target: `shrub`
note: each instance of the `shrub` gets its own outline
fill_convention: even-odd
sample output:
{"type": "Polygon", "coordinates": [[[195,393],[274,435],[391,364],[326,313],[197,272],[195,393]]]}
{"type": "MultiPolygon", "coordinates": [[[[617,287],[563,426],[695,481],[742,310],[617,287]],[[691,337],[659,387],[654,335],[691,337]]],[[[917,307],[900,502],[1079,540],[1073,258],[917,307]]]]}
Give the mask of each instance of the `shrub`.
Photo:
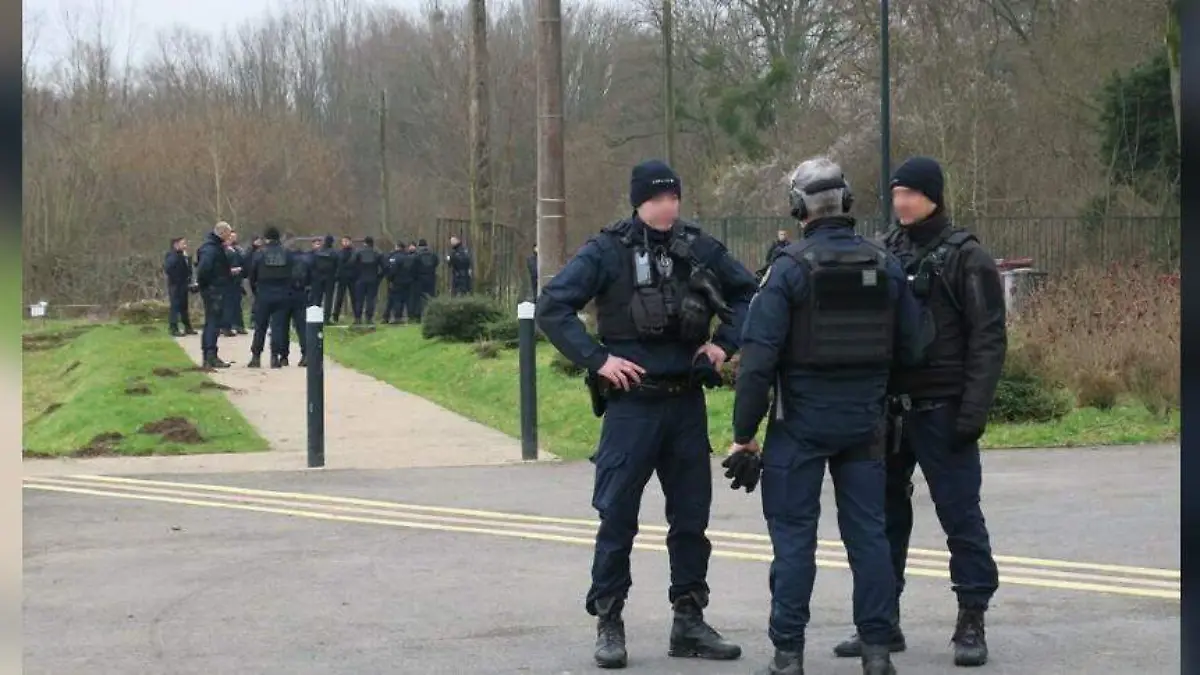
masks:
{"type": "Polygon", "coordinates": [[[488,340],[480,340],[474,344],[474,350],[480,359],[493,359],[498,357],[501,347],[498,343],[488,340]]]}
{"type": "Polygon", "coordinates": [[[124,303],[119,306],[116,312],[118,322],[124,324],[149,324],[159,322],[164,322],[168,319],[169,305],[165,301],[154,299],[145,299],[137,301],[124,303]]]}
{"type": "Polygon", "coordinates": [[[1059,279],[1051,279],[1029,299],[1021,314],[1013,317],[1010,334],[1014,343],[1035,347],[1041,352],[1040,375],[1044,381],[1062,384],[1075,392],[1083,405],[1102,404],[1125,395],[1136,397],[1154,412],[1178,408],[1180,381],[1180,297],[1177,274],[1165,274],[1153,267],[1136,263],[1132,264],[1081,268],[1059,279]]]}
{"type": "Polygon", "coordinates": [[[1009,351],[990,413],[990,420],[994,422],[1047,422],[1063,417],[1070,409],[1069,403],[1058,389],[1037,374],[1040,351],[1017,348],[1009,351]]]}
{"type": "Polygon", "coordinates": [[[556,350],[551,361],[551,365],[552,369],[564,375],[571,377],[577,377],[583,375],[586,369],[577,365],[568,359],[556,350]]]}
{"type": "Polygon", "coordinates": [[[422,336],[428,339],[437,338],[458,342],[473,342],[486,336],[488,325],[502,317],[501,311],[489,298],[472,295],[454,297],[440,296],[433,298],[425,309],[422,318],[422,336]]]}
{"type": "Polygon", "coordinates": [[[513,347],[517,346],[519,339],[519,320],[514,317],[500,318],[486,325],[485,332],[487,339],[501,343],[506,347],[513,347]]]}

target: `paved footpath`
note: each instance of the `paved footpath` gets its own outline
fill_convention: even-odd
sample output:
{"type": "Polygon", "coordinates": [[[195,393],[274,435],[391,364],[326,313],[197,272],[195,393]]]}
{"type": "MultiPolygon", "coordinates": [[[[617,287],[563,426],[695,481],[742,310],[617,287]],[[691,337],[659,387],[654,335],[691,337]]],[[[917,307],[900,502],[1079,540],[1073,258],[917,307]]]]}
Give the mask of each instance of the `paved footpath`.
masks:
{"type": "MultiPolygon", "coordinates": [[[[342,366],[325,357],[325,449],[327,469],[380,469],[414,467],[486,465],[521,462],[520,441],[364,374],[342,366]],[[421,439],[436,439],[436,443],[421,443],[421,439]]],[[[306,370],[297,366],[300,356],[299,345],[292,344],[289,368],[270,370],[268,355],[264,353],[262,370],[245,368],[250,356],[250,335],[219,339],[221,359],[235,362],[231,368],[216,370],[209,375],[216,383],[229,387],[228,398],[269,443],[269,452],[181,456],[41,460],[24,462],[24,475],[67,474],[71,473],[134,474],[190,472],[207,473],[300,469],[306,467],[306,370]]],[[[199,335],[176,339],[196,364],[200,363],[199,335]]],[[[552,456],[542,451],[538,457],[553,460],[552,456]]]]}
{"type": "MultiPolygon", "coordinates": [[[[596,521],[590,507],[591,467],[584,461],[503,466],[142,476],[25,477],[24,497],[24,669],[30,675],[234,675],[469,675],[593,673],[594,622],[582,610],[596,521]]],[[[1179,446],[1106,449],[994,451],[985,454],[984,507],[1001,571],[1001,588],[987,617],[992,661],[978,672],[993,675],[1160,675],[1180,672],[1179,446]]],[[[737,663],[680,662],[664,654],[670,619],[663,497],[655,480],[648,487],[633,563],[634,580],[627,616],[632,674],[692,675],[747,674],[770,654],[766,634],[770,550],[757,493],[747,496],[714,476],[710,620],[747,650],[737,663]]],[[[945,548],[926,486],[917,481],[916,514],[903,615],[910,650],[895,659],[902,675],[956,675],[948,647],[955,614],[945,548]]],[[[811,675],[856,675],[858,663],[832,658],[830,646],[850,632],[850,583],[827,479],[819,528],[818,566],[806,671],[811,675]]]]}

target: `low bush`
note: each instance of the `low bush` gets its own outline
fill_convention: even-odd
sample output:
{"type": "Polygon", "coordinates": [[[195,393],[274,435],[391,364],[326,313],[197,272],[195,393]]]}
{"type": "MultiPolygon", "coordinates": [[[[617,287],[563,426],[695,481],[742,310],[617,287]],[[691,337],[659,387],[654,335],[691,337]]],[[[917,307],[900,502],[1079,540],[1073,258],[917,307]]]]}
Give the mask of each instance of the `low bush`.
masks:
{"type": "Polygon", "coordinates": [[[116,318],[120,324],[149,324],[168,321],[169,305],[165,301],[154,299],[145,299],[137,301],[123,303],[116,309],[116,318]]]}
{"type": "Polygon", "coordinates": [[[1065,416],[1070,410],[1070,403],[1065,393],[1040,375],[1042,352],[1036,348],[1018,347],[1009,351],[990,413],[991,422],[1023,423],[1028,422],[1049,422],[1065,416]]]}
{"type": "Polygon", "coordinates": [[[422,336],[428,339],[437,338],[457,342],[474,342],[487,336],[488,326],[502,317],[502,312],[490,298],[473,295],[454,296],[438,296],[432,299],[424,310],[422,318],[422,336]]]}
{"type": "Polygon", "coordinates": [[[474,351],[480,359],[493,359],[498,357],[502,346],[496,342],[488,340],[480,340],[474,344],[474,351]]]}
{"type": "Polygon", "coordinates": [[[1079,397],[1080,405],[1101,407],[1114,405],[1121,396],[1135,397],[1156,413],[1178,408],[1180,384],[1180,298],[1177,275],[1165,275],[1152,266],[1131,264],[1083,268],[1061,278],[1050,280],[1029,299],[1021,314],[1013,317],[1010,333],[1013,342],[1038,348],[1042,379],[1068,387],[1079,397]]]}

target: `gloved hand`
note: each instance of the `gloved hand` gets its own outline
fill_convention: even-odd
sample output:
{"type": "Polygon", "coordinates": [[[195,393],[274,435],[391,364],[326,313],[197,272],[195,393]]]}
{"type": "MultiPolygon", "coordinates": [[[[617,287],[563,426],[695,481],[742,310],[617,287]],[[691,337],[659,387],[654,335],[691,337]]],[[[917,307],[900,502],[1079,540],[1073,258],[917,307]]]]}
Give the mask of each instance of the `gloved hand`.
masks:
{"type": "Polygon", "coordinates": [[[761,460],[758,452],[747,450],[740,450],[732,453],[722,462],[722,466],[726,468],[725,477],[732,479],[731,488],[735,490],[744,487],[748,494],[753,492],[759,481],[761,473],[761,460]]]}
{"type": "Polygon", "coordinates": [[[721,386],[723,381],[720,373],[709,358],[704,353],[698,353],[693,360],[690,378],[694,381],[709,389],[721,386]]]}
{"type": "Polygon", "coordinates": [[[986,421],[975,420],[969,417],[960,416],[956,421],[955,430],[955,442],[952,449],[955,453],[963,450],[970,445],[978,441],[985,431],[986,421]]]}
{"type": "Polygon", "coordinates": [[[708,306],[717,316],[722,323],[731,323],[733,315],[731,307],[726,303],[721,294],[718,284],[712,274],[706,269],[695,268],[691,274],[688,285],[689,289],[701,295],[706,301],[708,306]]]}

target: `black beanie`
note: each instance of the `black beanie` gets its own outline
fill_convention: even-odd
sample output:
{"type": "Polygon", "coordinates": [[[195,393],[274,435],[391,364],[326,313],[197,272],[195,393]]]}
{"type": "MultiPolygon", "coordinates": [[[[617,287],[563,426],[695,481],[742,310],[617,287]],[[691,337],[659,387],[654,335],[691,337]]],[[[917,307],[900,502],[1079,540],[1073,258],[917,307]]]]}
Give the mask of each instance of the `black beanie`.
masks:
{"type": "Polygon", "coordinates": [[[334,244],[334,238],[332,234],[328,234],[324,236],[323,245],[326,247],[332,247],[334,244]]]}
{"type": "Polygon", "coordinates": [[[630,186],[630,203],[635,209],[644,203],[663,193],[672,193],[681,198],[682,190],[680,177],[664,162],[657,160],[648,160],[637,165],[632,170],[630,186]]]}
{"type": "Polygon", "coordinates": [[[907,160],[897,168],[890,182],[891,187],[901,186],[915,190],[923,194],[939,207],[943,206],[944,179],[942,169],[936,160],[926,157],[917,156],[907,160]]]}

